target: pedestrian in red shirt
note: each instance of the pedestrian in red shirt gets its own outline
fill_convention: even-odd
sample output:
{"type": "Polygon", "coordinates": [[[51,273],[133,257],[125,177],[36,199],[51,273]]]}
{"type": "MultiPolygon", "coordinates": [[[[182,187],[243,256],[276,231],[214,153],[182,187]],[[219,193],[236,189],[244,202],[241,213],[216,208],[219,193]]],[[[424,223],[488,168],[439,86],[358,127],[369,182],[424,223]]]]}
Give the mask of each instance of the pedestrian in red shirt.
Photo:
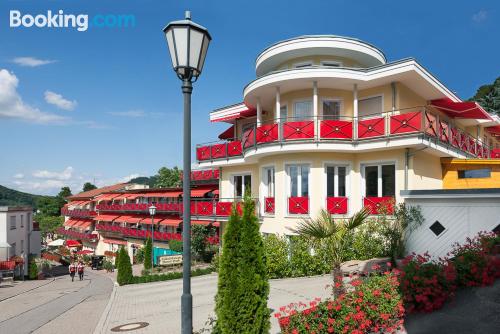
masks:
{"type": "Polygon", "coordinates": [[[74,279],[76,272],[76,266],[74,262],[72,262],[69,266],[69,272],[73,283],[74,279]]]}
{"type": "Polygon", "coordinates": [[[78,273],[80,281],[83,280],[84,272],[84,266],[82,262],[79,262],[77,268],[78,273]]]}

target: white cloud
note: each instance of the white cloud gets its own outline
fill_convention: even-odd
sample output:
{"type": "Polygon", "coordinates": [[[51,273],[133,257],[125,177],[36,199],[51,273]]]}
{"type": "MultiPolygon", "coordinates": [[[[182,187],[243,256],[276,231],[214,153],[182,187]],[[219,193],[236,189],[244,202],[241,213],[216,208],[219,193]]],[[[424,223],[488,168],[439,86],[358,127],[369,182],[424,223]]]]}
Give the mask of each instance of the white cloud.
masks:
{"type": "Polygon", "coordinates": [[[474,22],[479,23],[480,23],[486,20],[488,15],[488,13],[486,10],[482,9],[481,10],[474,14],[473,13],[472,19],[474,22]]]}
{"type": "Polygon", "coordinates": [[[33,57],[17,57],[12,60],[13,64],[14,63],[21,66],[34,67],[36,67],[49,64],[54,63],[57,61],[55,60],[46,60],[40,59],[33,57]]]}
{"type": "Polygon", "coordinates": [[[15,179],[22,179],[24,178],[24,174],[22,173],[18,173],[13,176],[15,179]]]}
{"type": "Polygon", "coordinates": [[[44,96],[47,103],[54,105],[61,109],[65,110],[70,111],[74,110],[77,104],[76,100],[71,101],[67,99],[66,99],[60,94],[50,91],[45,91],[44,96]]]}
{"type": "Polygon", "coordinates": [[[113,112],[109,112],[107,113],[114,116],[125,117],[129,117],[134,118],[145,117],[146,115],[146,113],[142,110],[129,110],[131,111],[113,112]]]}
{"type": "Polygon", "coordinates": [[[48,179],[50,180],[38,181],[14,181],[13,183],[18,186],[19,189],[29,192],[42,193],[46,193],[48,190],[52,193],[56,192],[66,184],[60,180],[54,180],[48,179]]]}
{"type": "Polygon", "coordinates": [[[68,180],[72,178],[73,173],[73,169],[71,166],[67,166],[62,172],[54,172],[45,170],[41,170],[35,171],[32,175],[33,177],[38,178],[57,180],[68,180]]]}
{"type": "Polygon", "coordinates": [[[19,82],[18,78],[16,76],[5,69],[0,69],[0,119],[5,118],[18,119],[30,122],[44,124],[60,124],[68,122],[68,118],[54,114],[43,112],[38,109],[26,104],[18,93],[17,89],[19,82]]]}

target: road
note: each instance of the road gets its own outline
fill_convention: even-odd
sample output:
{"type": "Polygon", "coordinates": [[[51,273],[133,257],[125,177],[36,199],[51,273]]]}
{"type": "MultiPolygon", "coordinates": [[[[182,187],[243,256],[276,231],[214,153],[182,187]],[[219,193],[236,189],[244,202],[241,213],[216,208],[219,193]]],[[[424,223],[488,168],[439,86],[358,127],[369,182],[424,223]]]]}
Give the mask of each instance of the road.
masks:
{"type": "MultiPolygon", "coordinates": [[[[102,327],[96,329],[96,333],[112,333],[111,329],[119,326],[134,323],[145,322],[148,326],[132,331],[136,334],[144,333],[151,334],[157,333],[166,334],[175,334],[180,333],[180,300],[182,292],[182,280],[173,280],[164,282],[141,284],[118,287],[110,309],[103,317],[102,327]]],[[[274,311],[278,311],[280,307],[292,302],[307,301],[319,297],[324,298],[330,295],[330,290],[325,287],[331,280],[330,275],[290,279],[270,280],[270,295],[268,304],[274,311]]],[[[204,327],[205,323],[214,313],[214,298],[217,288],[217,278],[215,274],[192,278],[193,308],[193,324],[194,330],[199,330],[204,327]]],[[[279,333],[279,326],[277,320],[271,315],[271,322],[272,326],[271,333],[279,333]]],[[[125,327],[131,329],[133,325],[125,327]]]]}
{"type": "Polygon", "coordinates": [[[43,334],[62,333],[83,334],[92,333],[98,322],[100,317],[108,302],[114,283],[106,277],[87,270],[83,281],[76,280],[72,282],[68,275],[60,276],[46,284],[23,291],[15,295],[10,295],[5,299],[0,297],[0,333],[19,334],[30,333],[43,334]]]}

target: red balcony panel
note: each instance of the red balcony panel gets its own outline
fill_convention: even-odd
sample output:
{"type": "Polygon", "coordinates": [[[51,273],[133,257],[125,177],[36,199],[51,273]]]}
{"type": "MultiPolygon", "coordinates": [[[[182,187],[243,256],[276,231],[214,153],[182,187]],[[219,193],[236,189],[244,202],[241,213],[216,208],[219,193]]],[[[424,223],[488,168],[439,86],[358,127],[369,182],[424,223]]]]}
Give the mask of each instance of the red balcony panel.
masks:
{"type": "Polygon", "coordinates": [[[432,114],[426,112],[425,115],[424,123],[425,133],[428,135],[436,137],[438,136],[438,130],[437,117],[432,114]]]}
{"type": "Polygon", "coordinates": [[[353,125],[351,121],[331,120],[323,120],[320,124],[320,137],[323,139],[353,139],[353,125]]]}
{"type": "Polygon", "coordinates": [[[197,180],[201,180],[203,176],[203,171],[193,171],[191,174],[191,179],[196,181],[197,180]]]}
{"type": "Polygon", "coordinates": [[[476,155],[476,149],[475,142],[474,138],[473,138],[469,135],[467,135],[467,138],[468,152],[474,155],[476,155]]]}
{"type": "Polygon", "coordinates": [[[477,144],[477,148],[476,152],[477,152],[476,154],[478,158],[482,158],[484,157],[483,146],[482,144],[478,142],[477,144]]]}
{"type": "Polygon", "coordinates": [[[309,139],[313,139],[315,134],[314,131],[314,121],[297,121],[295,122],[287,122],[283,123],[283,138],[286,140],[309,139]]]}
{"type": "Polygon", "coordinates": [[[265,205],[264,212],[270,214],[274,214],[275,212],[275,198],[273,197],[265,197],[264,199],[265,205]]]}
{"type": "Polygon", "coordinates": [[[242,136],[242,144],[243,148],[247,148],[255,145],[255,132],[253,128],[252,128],[245,131],[242,136]]]}
{"type": "Polygon", "coordinates": [[[231,157],[234,156],[238,156],[242,155],[242,142],[238,140],[239,141],[236,141],[228,142],[227,147],[227,155],[231,157]]]}
{"type": "Polygon", "coordinates": [[[462,134],[460,130],[456,128],[452,127],[451,128],[451,144],[455,147],[462,149],[462,134]]]}
{"type": "Polygon", "coordinates": [[[211,147],[209,146],[202,146],[197,148],[197,158],[199,161],[208,160],[212,157],[210,157],[211,147]]]}
{"type": "Polygon", "coordinates": [[[364,200],[364,207],[368,209],[371,215],[372,214],[379,214],[383,213],[392,214],[394,213],[394,199],[393,197],[389,197],[385,196],[387,197],[365,197],[364,200]]]}
{"type": "Polygon", "coordinates": [[[446,142],[446,143],[450,141],[449,134],[449,125],[447,122],[441,121],[439,123],[439,129],[440,137],[439,137],[442,142],[446,142]]]}
{"type": "MultiPolygon", "coordinates": [[[[220,174],[218,169],[214,169],[216,170],[213,170],[213,179],[219,179],[219,174],[220,174]]],[[[229,144],[228,147],[228,155],[230,155],[229,152],[229,144]]]]}
{"type": "Polygon", "coordinates": [[[232,202],[217,202],[216,205],[216,215],[219,216],[228,216],[231,214],[232,202]]]}
{"type": "Polygon", "coordinates": [[[361,120],[358,123],[358,138],[362,139],[363,138],[369,138],[383,136],[385,135],[385,118],[381,117],[376,118],[361,120]]]}
{"type": "Polygon", "coordinates": [[[274,142],[278,140],[278,124],[274,123],[272,124],[268,124],[260,126],[256,128],[256,142],[259,143],[263,143],[274,142]]]}
{"type": "Polygon", "coordinates": [[[348,210],[348,198],[346,197],[327,197],[326,202],[327,211],[331,214],[347,214],[348,210]]]}
{"type": "Polygon", "coordinates": [[[213,177],[213,171],[211,170],[204,170],[203,172],[202,170],[201,180],[211,180],[213,177]]]}
{"type": "Polygon", "coordinates": [[[214,144],[216,145],[212,145],[211,149],[212,159],[225,158],[226,156],[226,144],[214,144]]]}
{"type": "Polygon", "coordinates": [[[420,112],[414,112],[398,115],[394,115],[390,117],[390,134],[399,134],[417,132],[421,131],[422,113],[420,112]]]}
{"type": "Polygon", "coordinates": [[[290,214],[308,214],[309,212],[309,198],[307,197],[289,197],[288,200],[288,210],[290,214]]]}
{"type": "Polygon", "coordinates": [[[498,159],[500,159],[500,149],[495,149],[491,150],[491,158],[498,159]]]}
{"type": "Polygon", "coordinates": [[[191,204],[191,213],[192,215],[205,216],[212,216],[214,212],[214,202],[210,201],[193,201],[191,204]]]}

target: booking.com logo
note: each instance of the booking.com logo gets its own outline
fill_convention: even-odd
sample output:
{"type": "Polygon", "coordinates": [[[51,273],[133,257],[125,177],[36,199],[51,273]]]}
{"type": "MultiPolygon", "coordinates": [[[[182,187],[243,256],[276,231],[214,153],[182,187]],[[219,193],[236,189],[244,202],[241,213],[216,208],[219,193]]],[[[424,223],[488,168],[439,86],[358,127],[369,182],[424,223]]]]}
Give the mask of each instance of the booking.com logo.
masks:
{"type": "Polygon", "coordinates": [[[10,10],[10,27],[13,28],[24,27],[29,28],[33,27],[42,28],[76,28],[76,30],[82,32],[87,31],[89,27],[106,28],[120,28],[135,27],[136,21],[135,16],[130,14],[97,14],[89,19],[89,15],[85,14],[65,14],[63,10],[59,10],[53,13],[50,9],[46,14],[39,14],[35,15],[27,14],[23,14],[18,10],[10,10]]]}

